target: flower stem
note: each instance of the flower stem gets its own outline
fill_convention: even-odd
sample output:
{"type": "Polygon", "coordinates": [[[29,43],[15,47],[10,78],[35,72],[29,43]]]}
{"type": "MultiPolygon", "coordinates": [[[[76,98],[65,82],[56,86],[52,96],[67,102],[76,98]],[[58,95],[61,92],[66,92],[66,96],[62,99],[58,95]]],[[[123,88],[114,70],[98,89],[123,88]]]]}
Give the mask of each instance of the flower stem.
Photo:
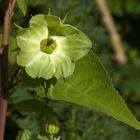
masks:
{"type": "Polygon", "coordinates": [[[50,135],[50,140],[54,140],[53,134],[50,135]]]}

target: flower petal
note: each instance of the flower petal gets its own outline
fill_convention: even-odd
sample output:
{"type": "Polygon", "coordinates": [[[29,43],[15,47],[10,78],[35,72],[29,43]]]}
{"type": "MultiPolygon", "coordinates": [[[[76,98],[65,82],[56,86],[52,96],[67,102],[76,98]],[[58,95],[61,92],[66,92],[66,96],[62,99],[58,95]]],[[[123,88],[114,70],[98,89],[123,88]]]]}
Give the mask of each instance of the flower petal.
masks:
{"type": "Polygon", "coordinates": [[[26,51],[31,51],[35,49],[40,50],[40,41],[43,39],[48,37],[48,31],[47,27],[42,27],[43,26],[39,27],[35,27],[33,28],[31,27],[27,29],[21,29],[19,32],[17,37],[15,38],[17,38],[17,42],[20,49],[25,51],[28,50],[26,51]]]}
{"type": "Polygon", "coordinates": [[[59,17],[52,15],[47,15],[40,14],[33,16],[31,19],[29,25],[30,23],[30,27],[43,26],[48,28],[49,30],[49,35],[64,36],[71,35],[79,31],[75,28],[75,27],[68,24],[63,24],[63,23],[59,17]]]}
{"type": "Polygon", "coordinates": [[[30,20],[29,25],[30,23],[30,27],[40,26],[44,26],[47,27],[46,16],[47,15],[42,14],[38,14],[34,16],[32,16],[32,18],[30,20]]]}
{"type": "Polygon", "coordinates": [[[71,59],[67,56],[63,54],[58,52],[57,54],[53,54],[51,58],[53,61],[55,69],[54,76],[59,79],[60,78],[66,77],[70,76],[73,72],[75,67],[75,65],[76,64],[72,63],[71,59]]]}
{"type": "Polygon", "coordinates": [[[49,35],[51,36],[55,36],[53,35],[58,36],[66,36],[74,34],[78,32],[78,31],[75,27],[68,24],[63,24],[63,23],[59,17],[52,15],[46,15],[47,26],[49,30],[49,35]]]}
{"type": "Polygon", "coordinates": [[[17,64],[21,66],[26,66],[33,62],[34,60],[38,58],[40,53],[38,51],[34,50],[32,52],[28,51],[30,52],[25,51],[27,52],[20,51],[18,55],[17,56],[17,64]]]}
{"type": "Polygon", "coordinates": [[[53,77],[53,75],[54,67],[52,62],[50,58],[50,55],[46,55],[45,53],[42,53],[38,59],[37,59],[32,63],[26,66],[25,71],[26,69],[27,74],[33,78],[41,77],[47,79],[49,79],[53,77]]]}
{"type": "Polygon", "coordinates": [[[70,57],[74,62],[81,58],[88,53],[92,46],[92,44],[88,37],[83,33],[79,31],[79,32],[73,35],[68,36],[64,37],[55,36],[51,37],[55,40],[56,40],[57,46],[59,50],[60,51],[61,51],[66,55],[70,57]]]}
{"type": "Polygon", "coordinates": [[[70,24],[65,24],[61,23],[57,30],[56,34],[54,35],[59,36],[67,36],[75,34],[79,32],[79,30],[73,26],[69,25],[70,24]]]}
{"type": "Polygon", "coordinates": [[[52,15],[46,15],[47,26],[49,31],[49,34],[50,36],[58,34],[57,33],[58,28],[59,29],[61,23],[61,19],[59,17],[52,15]]]}

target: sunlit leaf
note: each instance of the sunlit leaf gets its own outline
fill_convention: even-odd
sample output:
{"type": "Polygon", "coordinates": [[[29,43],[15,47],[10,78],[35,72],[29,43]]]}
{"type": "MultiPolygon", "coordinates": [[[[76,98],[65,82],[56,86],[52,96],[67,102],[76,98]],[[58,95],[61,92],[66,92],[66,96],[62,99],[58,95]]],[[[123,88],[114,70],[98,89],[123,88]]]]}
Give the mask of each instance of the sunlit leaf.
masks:
{"type": "Polygon", "coordinates": [[[140,124],[136,119],[135,117],[130,111],[121,97],[118,93],[114,88],[110,79],[102,64],[100,62],[97,57],[94,53],[90,53],[80,61],[78,62],[74,73],[70,78],[66,78],[65,80],[59,80],[55,86],[51,89],[48,96],[52,99],[68,101],[69,102],[84,106],[89,108],[98,110],[103,112],[110,116],[111,116],[135,128],[140,130],[140,124]]]}

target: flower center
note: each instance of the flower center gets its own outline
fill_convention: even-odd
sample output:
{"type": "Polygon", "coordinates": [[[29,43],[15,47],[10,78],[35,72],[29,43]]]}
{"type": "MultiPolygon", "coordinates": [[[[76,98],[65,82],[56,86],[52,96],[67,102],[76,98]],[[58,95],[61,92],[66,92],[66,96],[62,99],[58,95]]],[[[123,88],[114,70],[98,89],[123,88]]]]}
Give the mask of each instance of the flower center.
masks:
{"type": "Polygon", "coordinates": [[[47,38],[49,39],[43,39],[40,44],[40,47],[41,51],[45,52],[45,53],[49,54],[53,53],[54,49],[55,50],[57,46],[56,41],[51,38],[47,38]]]}

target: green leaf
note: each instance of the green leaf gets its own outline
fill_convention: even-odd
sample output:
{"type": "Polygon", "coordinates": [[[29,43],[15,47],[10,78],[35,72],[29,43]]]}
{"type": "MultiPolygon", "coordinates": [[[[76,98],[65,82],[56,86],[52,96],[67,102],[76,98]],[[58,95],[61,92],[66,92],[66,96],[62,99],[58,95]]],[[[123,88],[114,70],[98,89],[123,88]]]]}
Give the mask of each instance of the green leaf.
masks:
{"type": "Polygon", "coordinates": [[[57,116],[58,118],[58,114],[54,111],[48,106],[44,103],[41,101],[37,99],[26,99],[28,100],[24,100],[16,103],[13,108],[16,110],[20,111],[31,112],[36,112],[42,114],[44,114],[48,116],[53,116],[53,117],[57,116]]]}
{"type": "Polygon", "coordinates": [[[48,96],[49,98],[58,100],[62,100],[77,104],[83,106],[103,112],[110,116],[114,117],[114,118],[127,124],[135,128],[140,130],[140,124],[136,119],[135,117],[128,108],[127,106],[121,97],[118,93],[114,88],[110,79],[102,64],[100,62],[97,56],[93,53],[89,53],[89,54],[77,63],[76,68],[74,73],[71,77],[67,78],[64,80],[59,80],[53,88],[49,91],[48,96]]]}
{"type": "MultiPolygon", "coordinates": [[[[10,36],[9,41],[8,56],[8,60],[9,64],[8,62],[9,68],[9,76],[11,77],[13,73],[14,73],[17,68],[17,64],[16,59],[18,51],[16,51],[17,47],[16,38],[14,36],[10,36]]],[[[0,45],[2,42],[2,34],[0,34],[0,45]]],[[[1,44],[0,46],[1,48],[1,44]]]]}
{"type": "Polygon", "coordinates": [[[20,131],[17,136],[16,139],[17,140],[31,140],[31,136],[32,136],[31,132],[27,130],[23,130],[25,131],[20,131]]]}
{"type": "MultiPolygon", "coordinates": [[[[17,51],[13,51],[18,48],[17,47],[16,38],[12,36],[11,35],[9,39],[9,43],[8,56],[8,60],[10,64],[11,65],[17,64],[16,63],[16,59],[17,51]]],[[[0,45],[2,42],[2,34],[0,34],[0,45]]],[[[0,46],[1,48],[1,44],[0,46]]]]}
{"type": "Polygon", "coordinates": [[[20,9],[25,16],[26,13],[28,0],[17,0],[17,3],[20,9]]]}

